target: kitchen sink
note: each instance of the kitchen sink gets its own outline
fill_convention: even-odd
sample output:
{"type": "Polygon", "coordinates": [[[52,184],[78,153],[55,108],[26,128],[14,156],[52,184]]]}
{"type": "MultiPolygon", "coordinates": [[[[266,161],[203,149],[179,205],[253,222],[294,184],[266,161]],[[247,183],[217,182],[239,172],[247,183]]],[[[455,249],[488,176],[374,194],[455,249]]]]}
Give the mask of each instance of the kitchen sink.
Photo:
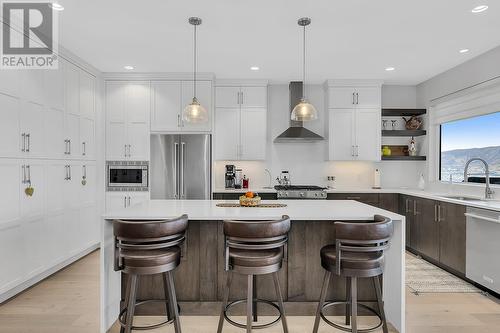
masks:
{"type": "Polygon", "coordinates": [[[442,196],[445,198],[458,200],[467,201],[485,201],[485,199],[474,197],[463,196],[457,195],[453,195],[449,196],[442,196]]]}

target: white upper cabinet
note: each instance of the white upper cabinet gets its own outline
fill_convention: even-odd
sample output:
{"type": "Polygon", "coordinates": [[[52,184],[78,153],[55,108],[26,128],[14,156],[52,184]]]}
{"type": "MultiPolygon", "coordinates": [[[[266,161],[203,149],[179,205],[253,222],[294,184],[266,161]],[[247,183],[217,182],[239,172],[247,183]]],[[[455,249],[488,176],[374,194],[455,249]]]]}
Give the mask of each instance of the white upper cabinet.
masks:
{"type": "Polygon", "coordinates": [[[354,114],[355,110],[351,109],[330,109],[328,119],[330,132],[328,146],[329,158],[327,159],[341,161],[352,160],[354,159],[355,133],[355,116],[354,114]]]}
{"type": "Polygon", "coordinates": [[[85,118],[95,120],[95,82],[94,77],[87,73],[81,71],[79,77],[79,95],[80,115],[85,118]]]}
{"type": "Polygon", "coordinates": [[[330,86],[328,88],[328,108],[381,108],[381,85],[371,86],[330,86]]]}
{"type": "Polygon", "coordinates": [[[239,159],[244,160],[265,160],[266,156],[266,130],[267,110],[264,108],[241,108],[241,134],[239,154],[239,159]]]}
{"type": "Polygon", "coordinates": [[[257,86],[246,86],[237,84],[233,86],[218,86],[216,89],[216,97],[215,138],[215,160],[264,160],[266,156],[267,128],[267,85],[257,86]]]}
{"type": "Polygon", "coordinates": [[[44,124],[43,124],[45,135],[45,153],[48,158],[64,158],[67,156],[65,154],[67,147],[65,140],[65,131],[63,130],[65,125],[65,114],[63,110],[51,108],[45,109],[44,124]]]}
{"type": "Polygon", "coordinates": [[[381,109],[369,109],[361,108],[356,110],[356,121],[355,125],[356,129],[356,159],[366,161],[381,161],[381,109]]]}
{"type": "Polygon", "coordinates": [[[2,70],[0,77],[0,94],[5,94],[14,97],[19,97],[20,74],[18,70],[2,70]]]}
{"type": "Polygon", "coordinates": [[[26,157],[43,157],[44,153],[44,144],[45,146],[44,137],[44,111],[43,106],[30,102],[22,102],[21,107],[22,107],[20,115],[21,115],[20,121],[22,146],[21,150],[26,157]]]}
{"type": "Polygon", "coordinates": [[[167,132],[180,130],[181,125],[181,121],[180,117],[182,86],[180,81],[157,81],[151,83],[153,104],[151,120],[151,131],[165,131],[167,132]]]}
{"type": "Polygon", "coordinates": [[[267,86],[222,86],[217,88],[216,93],[216,107],[221,108],[230,108],[241,107],[250,108],[254,107],[259,108],[267,108],[267,86]]]}
{"type": "Polygon", "coordinates": [[[329,138],[327,152],[327,159],[343,161],[348,160],[380,161],[381,133],[381,82],[360,82],[357,86],[355,81],[341,82],[335,85],[333,81],[327,81],[327,88],[328,104],[329,110],[327,113],[329,138]]]}
{"type": "Polygon", "coordinates": [[[80,85],[79,72],[78,68],[69,64],[64,65],[65,89],[65,107],[66,113],[79,116],[80,114],[80,85]]]}
{"type": "Polygon", "coordinates": [[[154,81],[151,83],[152,87],[152,97],[153,103],[151,119],[151,130],[154,132],[208,132],[211,130],[212,118],[212,81],[197,81],[197,98],[200,103],[208,112],[208,121],[205,123],[187,123],[182,120],[182,112],[185,107],[192,102],[193,94],[193,81],[154,81]]]}
{"type": "Polygon", "coordinates": [[[252,86],[248,87],[241,87],[241,103],[242,107],[247,108],[255,107],[256,108],[267,108],[267,87],[263,87],[259,86],[257,87],[252,86]]]}
{"type": "Polygon", "coordinates": [[[149,82],[144,81],[119,82],[111,81],[106,83],[106,107],[107,117],[106,140],[106,157],[110,160],[121,160],[125,159],[136,160],[149,160],[149,138],[150,90],[150,86],[149,82]]]}
{"type": "Polygon", "coordinates": [[[20,103],[19,99],[8,95],[0,94],[0,157],[13,157],[17,156],[21,153],[22,145],[22,140],[20,128],[20,103]]]}
{"type": "MultiPolygon", "coordinates": [[[[206,110],[208,114],[208,121],[201,123],[191,123],[182,121],[182,131],[205,132],[209,132],[212,127],[212,114],[213,116],[212,107],[212,98],[213,94],[212,87],[212,81],[197,81],[196,86],[197,91],[196,96],[198,101],[206,110]]],[[[193,91],[193,81],[182,81],[182,93],[181,108],[183,109],[192,102],[194,92],[193,91]]]]}
{"type": "Polygon", "coordinates": [[[58,69],[48,70],[44,71],[44,85],[47,90],[46,95],[47,93],[47,107],[54,108],[60,110],[64,110],[65,106],[65,77],[64,66],[70,66],[61,61],[60,60],[58,69]]]}
{"type": "Polygon", "coordinates": [[[20,78],[20,88],[19,95],[26,100],[30,102],[39,104],[41,105],[45,103],[46,95],[45,91],[44,70],[21,70],[17,71],[20,78]]]}
{"type": "Polygon", "coordinates": [[[240,118],[241,114],[239,108],[216,108],[215,131],[215,160],[239,160],[240,130],[240,118]]]}
{"type": "Polygon", "coordinates": [[[91,119],[85,118],[80,118],[80,139],[81,143],[80,150],[81,156],[88,159],[95,159],[95,121],[91,119]]]}
{"type": "Polygon", "coordinates": [[[216,92],[216,108],[239,108],[240,106],[241,94],[240,96],[241,89],[239,86],[235,87],[231,86],[227,87],[220,86],[222,87],[217,87],[216,92]]]}

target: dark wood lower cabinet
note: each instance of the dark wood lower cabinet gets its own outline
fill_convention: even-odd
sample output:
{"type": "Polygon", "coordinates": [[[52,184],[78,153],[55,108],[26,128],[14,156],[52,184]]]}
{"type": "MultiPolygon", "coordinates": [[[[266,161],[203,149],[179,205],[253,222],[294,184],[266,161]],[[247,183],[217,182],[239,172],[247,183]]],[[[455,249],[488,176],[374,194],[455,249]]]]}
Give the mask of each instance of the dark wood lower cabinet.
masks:
{"type": "Polygon", "coordinates": [[[414,202],[415,216],[416,234],[417,232],[415,249],[428,257],[439,261],[439,228],[439,224],[437,220],[437,202],[433,200],[417,198],[414,202]]]}
{"type": "Polygon", "coordinates": [[[466,208],[465,206],[450,203],[440,202],[438,214],[440,233],[440,256],[439,261],[443,264],[459,273],[465,275],[466,255],[466,220],[465,216],[466,208]]]}
{"type": "MultiPolygon", "coordinates": [[[[175,286],[182,314],[193,315],[218,315],[224,289],[226,273],[224,269],[224,241],[222,221],[189,221],[186,240],[183,246],[181,263],[174,273],[175,286]]],[[[335,243],[335,234],[332,221],[292,221],[288,245],[288,254],[279,273],[280,282],[285,302],[290,315],[314,315],[325,271],[320,265],[320,250],[322,246],[335,243]]],[[[138,289],[138,300],[155,299],[160,300],[164,298],[163,283],[160,275],[141,276],[138,289]]],[[[262,299],[277,300],[271,275],[257,276],[257,296],[262,299]]],[[[360,301],[365,301],[376,308],[375,292],[371,279],[361,279],[358,283],[358,293],[360,301]]],[[[246,276],[234,274],[230,295],[231,300],[246,298],[246,276]]],[[[328,299],[345,300],[345,279],[334,277],[329,290],[328,299]]],[[[165,307],[162,302],[142,305],[135,310],[137,315],[161,315],[165,313],[165,307]]],[[[275,311],[266,306],[259,307],[259,314],[275,315],[275,311]]],[[[122,300],[125,296],[125,284],[126,274],[122,274],[122,300]]],[[[242,315],[245,307],[236,307],[232,313],[242,315]]]]}
{"type": "Polygon", "coordinates": [[[465,276],[466,254],[466,219],[464,214],[466,210],[466,206],[432,200],[404,195],[400,195],[399,204],[399,214],[406,216],[406,245],[411,251],[421,255],[426,259],[459,276],[465,276]]]}

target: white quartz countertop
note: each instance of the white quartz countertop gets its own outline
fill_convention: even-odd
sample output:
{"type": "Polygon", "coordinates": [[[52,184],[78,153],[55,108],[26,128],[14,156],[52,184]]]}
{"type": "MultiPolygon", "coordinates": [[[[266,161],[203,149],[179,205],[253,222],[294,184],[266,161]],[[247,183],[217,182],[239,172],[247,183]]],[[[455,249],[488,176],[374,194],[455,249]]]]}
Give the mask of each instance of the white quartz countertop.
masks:
{"type": "Polygon", "coordinates": [[[161,219],[172,218],[184,214],[188,214],[190,220],[212,220],[241,219],[258,220],[277,219],[284,215],[288,215],[293,220],[364,220],[371,219],[376,214],[384,215],[394,220],[402,221],[404,217],[400,215],[352,200],[277,200],[261,201],[265,203],[284,203],[288,207],[276,208],[255,208],[241,207],[229,208],[217,207],[216,203],[234,203],[238,201],[220,200],[150,200],[143,203],[130,207],[108,212],[103,216],[105,220],[119,219],[161,219]]]}
{"type": "MultiPolygon", "coordinates": [[[[458,196],[462,195],[458,193],[448,194],[433,192],[409,188],[383,188],[379,189],[350,187],[348,188],[334,188],[326,189],[327,193],[395,193],[413,196],[457,204],[472,207],[500,211],[500,200],[488,200],[472,201],[447,198],[447,196],[458,196]]],[[[213,193],[235,193],[246,192],[248,189],[241,189],[237,190],[231,189],[215,189],[213,193]]],[[[272,189],[263,189],[255,188],[250,190],[257,193],[276,193],[276,190],[272,189]]],[[[468,197],[468,194],[463,196],[468,197]]]]}

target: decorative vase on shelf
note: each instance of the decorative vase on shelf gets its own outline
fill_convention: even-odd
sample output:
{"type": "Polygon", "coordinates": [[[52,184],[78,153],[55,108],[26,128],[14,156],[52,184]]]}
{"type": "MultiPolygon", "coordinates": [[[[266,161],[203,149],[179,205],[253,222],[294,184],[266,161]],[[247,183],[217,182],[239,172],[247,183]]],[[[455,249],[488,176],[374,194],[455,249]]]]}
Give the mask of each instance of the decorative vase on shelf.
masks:
{"type": "Polygon", "coordinates": [[[391,156],[392,151],[391,150],[388,146],[384,146],[382,150],[382,156],[391,156]]]}
{"type": "Polygon", "coordinates": [[[415,141],[414,137],[412,137],[410,142],[408,150],[409,156],[417,156],[416,142],[415,141]]]}

